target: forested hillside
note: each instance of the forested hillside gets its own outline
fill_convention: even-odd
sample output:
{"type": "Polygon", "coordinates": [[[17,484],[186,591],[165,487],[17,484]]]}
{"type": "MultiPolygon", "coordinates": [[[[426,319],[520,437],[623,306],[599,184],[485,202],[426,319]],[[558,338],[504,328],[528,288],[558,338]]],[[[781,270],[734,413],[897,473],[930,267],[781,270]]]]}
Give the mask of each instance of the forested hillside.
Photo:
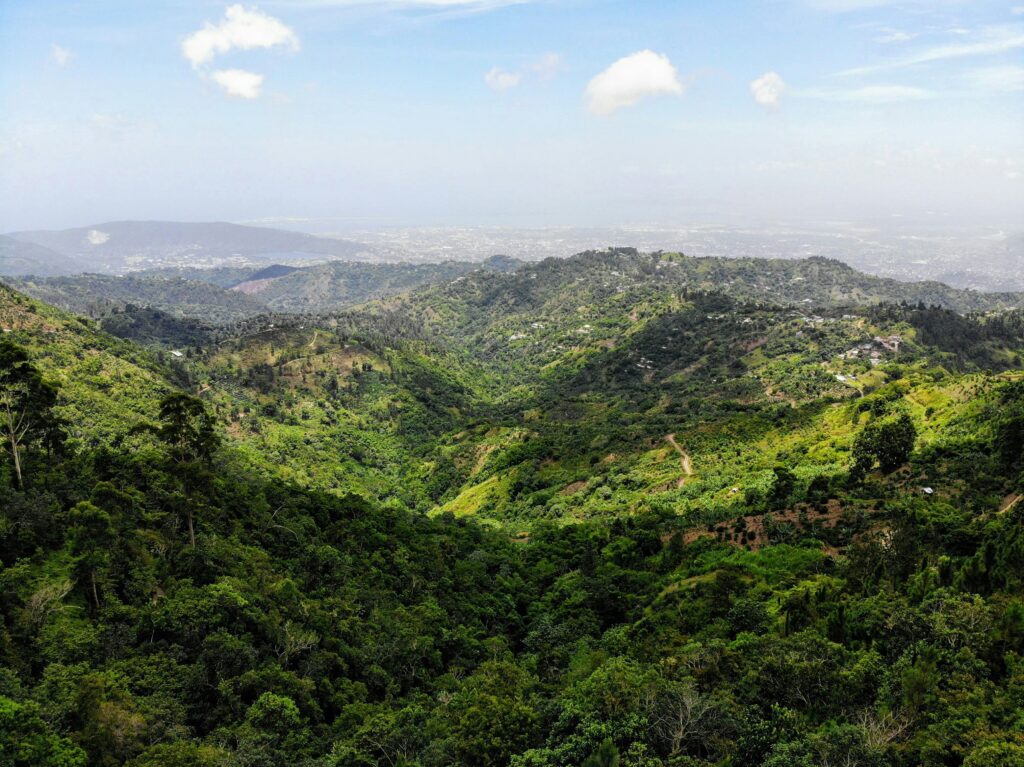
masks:
{"type": "MultiPolygon", "coordinates": [[[[616,250],[498,271],[468,271],[413,289],[399,279],[377,300],[340,311],[326,297],[319,313],[214,315],[189,295],[177,305],[126,301],[85,319],[0,287],[0,400],[5,456],[0,467],[0,764],[73,766],[540,767],[1020,767],[1024,759],[1024,370],[1024,320],[1019,297],[870,279],[832,261],[730,261],[616,250]]],[[[275,291],[298,272],[261,275],[275,291]]],[[[343,290],[325,277],[324,297],[343,290]]]]}
{"type": "Polygon", "coordinates": [[[230,291],[205,282],[166,276],[153,277],[84,274],[68,277],[56,277],[44,279],[27,278],[10,282],[18,289],[38,299],[76,313],[97,317],[128,306],[142,306],[160,309],[181,316],[200,318],[213,322],[229,322],[256,315],[267,310],[261,303],[242,293],[230,291]]]}
{"type": "Polygon", "coordinates": [[[504,272],[513,270],[520,263],[512,259],[494,257],[481,263],[452,261],[435,264],[371,264],[348,261],[337,261],[306,267],[275,265],[263,268],[222,267],[209,269],[187,268],[168,268],[144,270],[126,275],[85,274],[43,278],[28,277],[9,281],[13,286],[34,297],[68,310],[99,318],[132,305],[158,309],[175,315],[217,324],[228,324],[269,312],[303,313],[335,311],[374,299],[396,295],[424,285],[448,282],[460,276],[480,270],[504,272]]]}

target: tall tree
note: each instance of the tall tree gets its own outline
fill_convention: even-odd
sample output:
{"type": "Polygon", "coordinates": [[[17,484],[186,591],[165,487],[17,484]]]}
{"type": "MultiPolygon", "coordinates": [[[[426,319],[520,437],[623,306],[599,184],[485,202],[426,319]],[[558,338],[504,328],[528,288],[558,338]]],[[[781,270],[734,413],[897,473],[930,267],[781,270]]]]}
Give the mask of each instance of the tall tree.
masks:
{"type": "Polygon", "coordinates": [[[84,501],[77,504],[71,511],[69,515],[71,525],[69,531],[72,552],[76,558],[76,568],[81,576],[88,580],[92,599],[96,609],[101,608],[98,583],[100,571],[108,567],[110,562],[110,551],[115,539],[115,531],[109,514],[88,501],[84,501]]]}
{"type": "MultiPolygon", "coordinates": [[[[220,441],[215,429],[215,420],[200,399],[179,392],[166,396],[160,404],[160,417],[162,422],[157,432],[159,437],[168,445],[171,459],[185,481],[186,487],[191,486],[209,465],[220,441]]],[[[191,546],[195,547],[195,537],[192,504],[190,499],[185,505],[191,546]]]]}
{"type": "Polygon", "coordinates": [[[53,410],[57,399],[57,388],[43,380],[38,370],[32,363],[25,349],[5,339],[0,339],[0,416],[3,422],[2,426],[11,455],[14,468],[16,483],[20,490],[24,487],[22,451],[33,442],[40,442],[51,448],[58,447],[62,440],[60,423],[53,410]]]}
{"type": "Polygon", "coordinates": [[[890,473],[907,461],[912,453],[917,437],[916,427],[910,417],[904,413],[868,425],[856,437],[852,451],[854,472],[863,477],[877,462],[883,473],[890,473]]]}
{"type": "Polygon", "coordinates": [[[219,439],[215,430],[215,419],[207,410],[201,399],[179,392],[169,395],[162,400],[160,406],[160,418],[162,422],[158,432],[161,439],[169,446],[172,459],[178,464],[209,463],[219,444],[219,439]]]}

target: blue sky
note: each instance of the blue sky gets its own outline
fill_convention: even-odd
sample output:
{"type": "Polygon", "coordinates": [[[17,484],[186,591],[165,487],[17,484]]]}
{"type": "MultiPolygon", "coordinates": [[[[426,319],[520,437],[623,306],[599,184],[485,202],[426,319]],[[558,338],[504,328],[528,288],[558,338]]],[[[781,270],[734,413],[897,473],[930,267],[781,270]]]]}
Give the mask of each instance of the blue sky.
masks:
{"type": "Polygon", "coordinates": [[[1024,0],[765,0],[692,2],[592,0],[365,0],[290,0],[234,4],[201,0],[3,0],[0,4],[0,230],[81,225],[114,219],[259,220],[309,219],[310,229],[398,225],[558,225],[804,222],[911,216],[1003,228],[1024,222],[1024,0]]]}

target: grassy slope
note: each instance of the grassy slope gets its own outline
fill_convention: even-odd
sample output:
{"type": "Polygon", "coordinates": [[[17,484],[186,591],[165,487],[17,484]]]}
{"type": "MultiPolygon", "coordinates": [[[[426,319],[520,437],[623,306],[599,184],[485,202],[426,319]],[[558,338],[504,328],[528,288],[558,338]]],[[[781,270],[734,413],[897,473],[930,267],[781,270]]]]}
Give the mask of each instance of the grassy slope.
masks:
{"type": "Polygon", "coordinates": [[[74,429],[74,436],[94,442],[108,441],[132,426],[152,418],[160,398],[173,388],[169,380],[170,371],[161,367],[150,354],[136,346],[114,338],[96,329],[91,322],[33,300],[0,285],[0,325],[11,339],[28,347],[46,376],[61,386],[61,412],[74,429]]]}

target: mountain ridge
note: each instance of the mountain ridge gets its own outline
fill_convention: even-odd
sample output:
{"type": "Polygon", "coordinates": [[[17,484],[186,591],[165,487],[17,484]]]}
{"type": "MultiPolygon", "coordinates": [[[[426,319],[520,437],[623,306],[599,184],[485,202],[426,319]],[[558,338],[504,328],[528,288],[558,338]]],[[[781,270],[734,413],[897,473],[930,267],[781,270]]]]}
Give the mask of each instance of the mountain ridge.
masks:
{"type": "Polygon", "coordinates": [[[90,270],[110,272],[169,263],[197,262],[203,259],[221,262],[241,258],[262,258],[286,255],[297,257],[356,257],[369,254],[369,248],[360,243],[265,227],[257,227],[226,222],[176,222],[152,220],[126,220],[109,222],[61,230],[31,230],[12,232],[6,235],[17,241],[39,245],[81,262],[90,270]]]}
{"type": "Polygon", "coordinates": [[[78,271],[82,267],[76,260],[44,246],[31,242],[24,242],[7,235],[0,235],[0,276],[12,277],[29,275],[52,276],[78,271]]]}

